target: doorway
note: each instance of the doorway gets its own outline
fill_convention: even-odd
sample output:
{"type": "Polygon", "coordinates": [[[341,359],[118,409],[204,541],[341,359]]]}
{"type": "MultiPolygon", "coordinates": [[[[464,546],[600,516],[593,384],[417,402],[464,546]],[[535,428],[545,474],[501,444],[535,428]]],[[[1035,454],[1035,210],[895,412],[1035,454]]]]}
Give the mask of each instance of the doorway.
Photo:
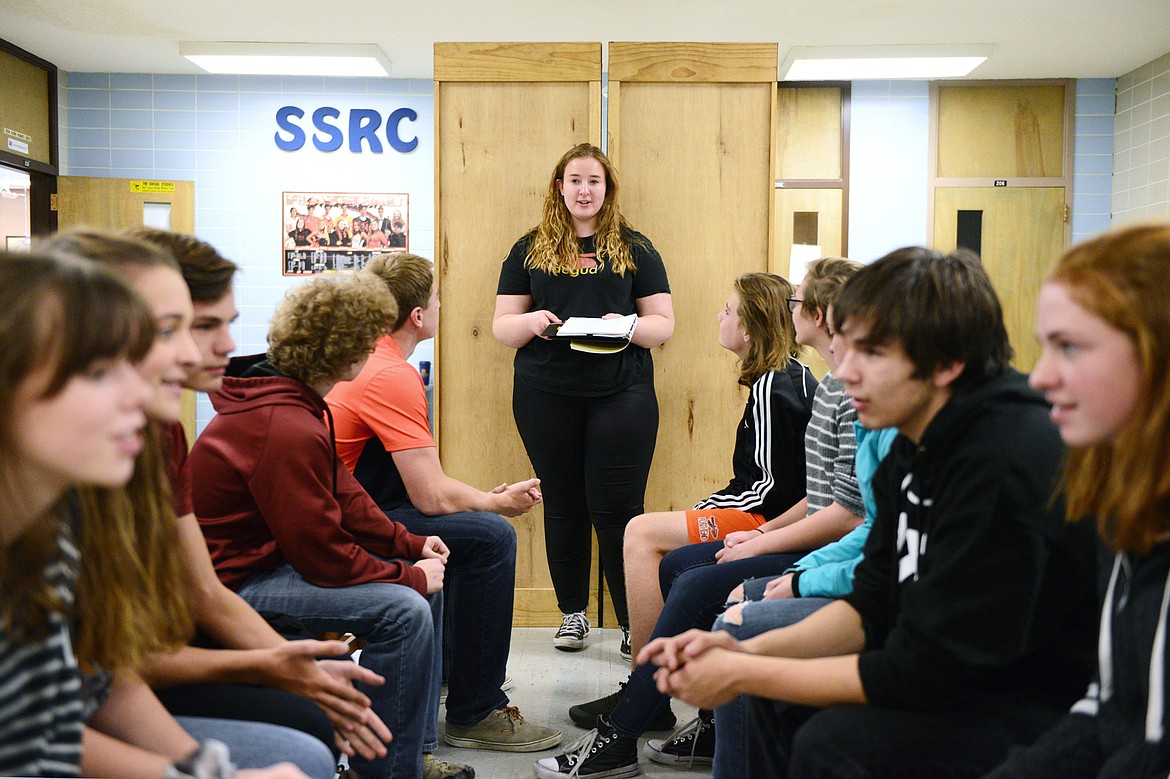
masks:
{"type": "Polygon", "coordinates": [[[0,248],[8,252],[29,250],[32,231],[32,212],[30,191],[32,186],[31,177],[27,172],[4,165],[0,165],[0,232],[5,242],[0,248]]]}

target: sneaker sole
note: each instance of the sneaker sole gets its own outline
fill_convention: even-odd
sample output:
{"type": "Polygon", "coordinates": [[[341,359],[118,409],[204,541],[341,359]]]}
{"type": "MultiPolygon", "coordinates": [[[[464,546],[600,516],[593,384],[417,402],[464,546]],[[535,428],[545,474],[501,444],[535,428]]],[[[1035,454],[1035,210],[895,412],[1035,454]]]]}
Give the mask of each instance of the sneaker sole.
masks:
{"type": "Polygon", "coordinates": [[[649,759],[659,764],[675,766],[682,765],[686,766],[695,765],[713,765],[713,758],[700,755],[695,755],[694,757],[677,755],[661,751],[664,741],[660,739],[650,739],[643,748],[643,754],[649,759]]]}
{"type": "MultiPolygon", "coordinates": [[[[639,766],[635,764],[634,766],[625,766],[601,772],[588,774],[586,779],[626,779],[640,775],[642,772],[639,766]]],[[[561,779],[568,775],[542,765],[537,761],[533,766],[533,773],[540,779],[561,779]]]]}
{"type": "Polygon", "coordinates": [[[527,742],[493,742],[480,739],[469,739],[444,734],[444,742],[450,746],[468,749],[479,749],[491,751],[520,753],[540,751],[554,747],[560,744],[563,739],[563,735],[558,733],[539,740],[527,742]]]}
{"type": "Polygon", "coordinates": [[[586,643],[585,639],[563,638],[553,638],[553,646],[557,649],[562,651],[573,652],[579,651],[585,648],[586,643]]]}

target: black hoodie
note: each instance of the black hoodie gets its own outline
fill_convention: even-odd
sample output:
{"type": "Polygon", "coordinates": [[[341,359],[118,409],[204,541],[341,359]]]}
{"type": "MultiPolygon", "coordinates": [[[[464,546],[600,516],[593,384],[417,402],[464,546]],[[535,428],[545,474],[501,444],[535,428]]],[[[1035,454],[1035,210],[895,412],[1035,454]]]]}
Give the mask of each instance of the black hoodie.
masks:
{"type": "Polygon", "coordinates": [[[877,513],[848,602],[860,613],[868,642],[859,659],[859,673],[868,701],[874,706],[917,711],[975,710],[996,712],[1029,741],[1058,719],[1083,691],[1093,667],[1095,575],[1094,531],[1090,525],[1065,523],[1063,501],[1054,498],[1064,449],[1043,399],[1027,387],[1025,376],[1010,370],[1002,376],[959,389],[927,427],[918,445],[900,435],[873,478],[877,513]]]}

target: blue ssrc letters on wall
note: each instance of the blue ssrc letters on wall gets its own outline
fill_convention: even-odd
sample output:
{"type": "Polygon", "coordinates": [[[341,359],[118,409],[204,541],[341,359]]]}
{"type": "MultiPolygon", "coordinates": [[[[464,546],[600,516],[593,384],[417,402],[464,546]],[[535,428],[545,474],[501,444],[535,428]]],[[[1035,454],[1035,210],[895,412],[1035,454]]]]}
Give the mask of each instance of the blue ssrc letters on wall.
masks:
{"type": "MultiPolygon", "coordinates": [[[[373,109],[353,109],[349,112],[348,123],[349,150],[353,153],[361,153],[363,139],[372,153],[383,153],[382,141],[376,133],[382,125],[381,113],[373,109]]],[[[340,149],[347,135],[336,120],[340,119],[341,113],[337,108],[325,106],[315,110],[312,115],[313,145],[322,152],[331,152],[340,149]]],[[[286,151],[297,151],[305,145],[306,132],[296,121],[304,118],[304,110],[295,106],[282,106],[276,113],[276,122],[279,128],[274,137],[277,148],[286,151]]],[[[387,118],[385,124],[385,136],[391,148],[400,153],[409,153],[419,145],[417,136],[405,141],[401,136],[400,127],[402,120],[417,121],[417,112],[412,109],[403,107],[392,112],[387,118]]]]}

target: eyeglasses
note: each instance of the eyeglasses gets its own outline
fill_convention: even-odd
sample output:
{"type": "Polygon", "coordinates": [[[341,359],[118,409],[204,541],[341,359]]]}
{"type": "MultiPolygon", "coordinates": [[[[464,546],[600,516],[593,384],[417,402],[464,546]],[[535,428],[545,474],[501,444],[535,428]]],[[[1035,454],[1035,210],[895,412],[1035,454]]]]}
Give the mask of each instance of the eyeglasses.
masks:
{"type": "Polygon", "coordinates": [[[788,308],[791,313],[795,313],[797,305],[802,304],[804,301],[801,299],[793,297],[789,297],[787,300],[788,308]]]}

